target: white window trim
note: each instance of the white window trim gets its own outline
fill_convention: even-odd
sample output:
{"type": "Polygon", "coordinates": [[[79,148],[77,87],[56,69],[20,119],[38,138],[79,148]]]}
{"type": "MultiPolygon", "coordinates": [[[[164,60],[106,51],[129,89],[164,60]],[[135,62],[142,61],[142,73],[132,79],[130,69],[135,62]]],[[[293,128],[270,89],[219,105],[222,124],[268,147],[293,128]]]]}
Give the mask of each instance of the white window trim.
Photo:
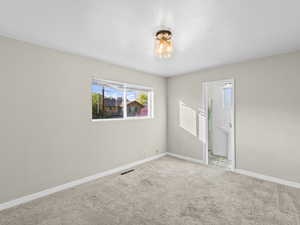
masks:
{"type": "MultiPolygon", "coordinates": [[[[138,117],[139,116],[133,117],[128,117],[127,114],[127,104],[124,104],[123,111],[123,117],[121,118],[110,118],[106,119],[102,118],[98,119],[93,119],[92,116],[92,112],[91,115],[91,121],[94,122],[116,121],[131,120],[137,120],[154,119],[154,92],[153,88],[139,85],[122,82],[114,81],[92,77],[91,82],[95,81],[111,83],[122,85],[126,88],[125,89],[123,93],[123,102],[125,98],[126,100],[127,88],[135,88],[147,91],[148,93],[148,99],[150,99],[150,101],[148,105],[148,113],[149,111],[151,115],[138,117]]],[[[90,97],[90,110],[92,107],[92,97],[90,97]]]]}

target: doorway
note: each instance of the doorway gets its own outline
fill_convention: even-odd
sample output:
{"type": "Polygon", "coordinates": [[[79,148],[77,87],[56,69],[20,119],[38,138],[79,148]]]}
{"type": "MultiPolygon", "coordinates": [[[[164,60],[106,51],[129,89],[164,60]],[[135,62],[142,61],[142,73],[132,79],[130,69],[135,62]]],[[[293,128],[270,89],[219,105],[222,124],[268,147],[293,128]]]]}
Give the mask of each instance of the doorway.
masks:
{"type": "Polygon", "coordinates": [[[229,80],[212,81],[203,83],[203,103],[204,119],[202,119],[205,136],[205,140],[203,141],[204,157],[206,164],[218,167],[225,169],[232,170],[235,168],[235,131],[234,120],[235,116],[234,97],[234,79],[227,79],[229,80]]]}

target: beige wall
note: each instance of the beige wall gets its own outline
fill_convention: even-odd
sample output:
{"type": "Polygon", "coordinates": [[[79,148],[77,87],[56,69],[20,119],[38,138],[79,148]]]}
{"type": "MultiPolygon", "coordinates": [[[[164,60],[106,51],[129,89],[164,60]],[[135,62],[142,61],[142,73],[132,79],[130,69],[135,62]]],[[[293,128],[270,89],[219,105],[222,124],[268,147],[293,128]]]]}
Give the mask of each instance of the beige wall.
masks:
{"type": "Polygon", "coordinates": [[[0,203],[84,177],[91,175],[157,154],[156,150],[163,153],[166,149],[166,79],[108,64],[91,59],[44,48],[5,38],[0,37],[0,100],[1,104],[0,117],[0,203]],[[91,122],[90,86],[92,76],[107,79],[153,87],[155,92],[155,118],[146,120],[91,122]]]}
{"type": "Polygon", "coordinates": [[[300,182],[300,87],[300,52],[296,52],[252,61],[224,66],[218,68],[206,70],[168,79],[168,151],[182,155],[202,159],[203,152],[202,145],[198,138],[191,135],[183,129],[179,127],[178,115],[179,107],[179,101],[183,101],[187,105],[197,111],[201,106],[202,94],[202,82],[231,78],[235,78],[236,96],[236,148],[237,168],[251,171],[292,181],[300,182]]]}

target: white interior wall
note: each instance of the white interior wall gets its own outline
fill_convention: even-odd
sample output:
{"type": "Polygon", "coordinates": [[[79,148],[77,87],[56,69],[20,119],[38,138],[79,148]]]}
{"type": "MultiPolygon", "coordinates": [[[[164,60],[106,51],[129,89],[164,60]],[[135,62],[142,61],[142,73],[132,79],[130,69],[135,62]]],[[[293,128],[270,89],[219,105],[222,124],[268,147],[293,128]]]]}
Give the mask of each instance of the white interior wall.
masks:
{"type": "Polygon", "coordinates": [[[236,142],[236,168],[300,183],[300,166],[299,162],[300,154],[299,148],[300,126],[300,106],[299,102],[300,64],[300,51],[291,53],[279,55],[245,62],[222,66],[217,68],[209,69],[174,77],[168,78],[168,151],[172,153],[201,160],[203,160],[203,144],[199,137],[194,137],[189,134],[178,126],[178,102],[182,101],[190,107],[198,110],[199,113],[202,106],[202,86],[203,82],[222,80],[233,78],[235,81],[235,104],[236,114],[235,118],[236,142]]]}
{"type": "Polygon", "coordinates": [[[167,86],[166,79],[148,74],[105,63],[94,59],[69,54],[6,38],[0,37],[0,100],[1,104],[0,121],[0,203],[56,186],[152,156],[166,151],[166,94],[167,86]],[[92,112],[91,99],[91,77],[129,83],[154,88],[154,119],[145,119],[92,122],[91,117],[92,112]]]}

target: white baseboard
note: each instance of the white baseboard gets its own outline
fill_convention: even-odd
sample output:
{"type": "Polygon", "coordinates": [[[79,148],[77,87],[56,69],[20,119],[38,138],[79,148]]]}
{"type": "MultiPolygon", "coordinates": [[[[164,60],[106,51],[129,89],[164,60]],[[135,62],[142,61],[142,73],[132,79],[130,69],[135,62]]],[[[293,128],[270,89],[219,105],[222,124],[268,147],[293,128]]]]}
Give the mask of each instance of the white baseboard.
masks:
{"type": "MultiPolygon", "coordinates": [[[[282,179],[270,176],[264,175],[257,173],[241,169],[233,169],[232,172],[233,172],[248,176],[263,180],[267,181],[284,185],[296,188],[300,188],[300,183],[289,181],[282,179]]],[[[202,160],[199,160],[184,156],[168,152],[166,154],[174,157],[192,162],[208,165],[202,160]]]]}
{"type": "Polygon", "coordinates": [[[178,158],[184,160],[196,163],[205,164],[206,166],[206,163],[202,160],[198,160],[193,158],[180,155],[168,152],[166,154],[170,156],[178,158]]]}
{"type": "Polygon", "coordinates": [[[102,177],[114,174],[128,169],[139,165],[147,162],[153,160],[157,159],[166,155],[168,153],[164,153],[157,155],[138,161],[119,167],[106,171],[90,176],[77,180],[64,184],[39,192],[32,194],[7,202],[0,204],[0,211],[6,209],[22,204],[26,203],[31,201],[60,191],[74,187],[78,185],[92,181],[102,177]]]}
{"type": "Polygon", "coordinates": [[[289,181],[282,179],[270,176],[264,175],[257,173],[241,169],[234,169],[233,172],[248,176],[263,180],[280,184],[296,188],[300,188],[300,183],[295,182],[291,181],[289,181]]]}

